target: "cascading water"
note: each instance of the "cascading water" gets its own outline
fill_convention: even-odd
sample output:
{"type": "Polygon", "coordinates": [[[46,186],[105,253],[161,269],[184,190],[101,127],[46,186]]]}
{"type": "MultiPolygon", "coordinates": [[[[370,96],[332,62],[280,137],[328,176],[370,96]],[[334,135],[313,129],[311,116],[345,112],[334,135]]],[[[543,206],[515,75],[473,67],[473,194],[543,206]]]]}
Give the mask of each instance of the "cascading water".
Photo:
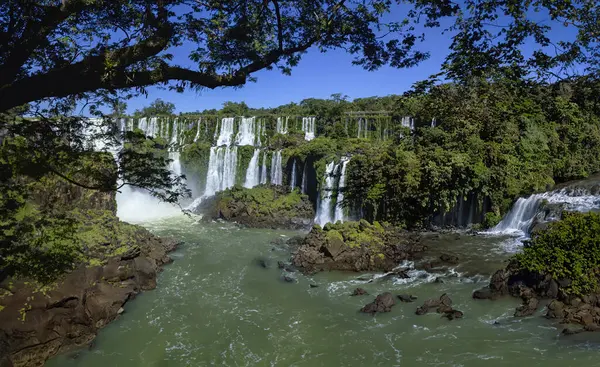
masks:
{"type": "Polygon", "coordinates": [[[309,141],[315,138],[315,117],[303,117],[302,120],[302,130],[305,134],[305,140],[309,141]]]}
{"type": "Polygon", "coordinates": [[[262,119],[256,124],[256,141],[255,146],[260,147],[262,144],[261,138],[266,134],[266,130],[265,121],[266,120],[262,119]]]}
{"type": "Polygon", "coordinates": [[[216,146],[224,146],[222,145],[230,146],[232,142],[232,139],[234,131],[234,118],[228,117],[230,118],[223,118],[221,121],[221,126],[217,141],[216,146]]]}
{"type": "Polygon", "coordinates": [[[283,181],[282,164],[281,150],[278,150],[273,154],[271,162],[271,183],[275,185],[282,185],[283,181]]]}
{"type": "Polygon", "coordinates": [[[175,145],[179,143],[178,141],[179,133],[179,122],[177,118],[173,121],[171,137],[170,143],[172,147],[172,149],[175,149],[175,145]]]}
{"type": "Polygon", "coordinates": [[[267,154],[265,151],[263,154],[262,166],[260,180],[260,184],[266,184],[267,182],[267,154]]]}
{"type": "Polygon", "coordinates": [[[194,143],[198,141],[200,137],[200,129],[202,120],[200,117],[197,122],[197,129],[196,134],[193,141],[194,141],[194,143]]]}
{"type": "Polygon", "coordinates": [[[291,176],[290,182],[291,182],[290,186],[292,190],[295,188],[296,184],[296,161],[294,158],[293,162],[291,176]]]}
{"type": "Polygon", "coordinates": [[[369,127],[367,119],[360,118],[358,121],[358,133],[357,137],[360,138],[368,138],[369,127]]]}
{"type": "Polygon", "coordinates": [[[276,127],[276,133],[279,134],[287,134],[288,132],[288,121],[289,117],[285,117],[285,121],[283,117],[279,117],[277,118],[276,127]]]}
{"type": "Polygon", "coordinates": [[[233,187],[235,183],[237,162],[237,146],[231,147],[227,146],[225,147],[211,147],[209,161],[206,185],[205,191],[203,195],[204,198],[212,196],[217,192],[233,187]]]}
{"type": "Polygon", "coordinates": [[[247,118],[242,116],[239,126],[238,132],[236,136],[235,143],[239,146],[250,145],[254,145],[255,141],[255,117],[251,117],[247,118]]]}
{"type": "Polygon", "coordinates": [[[345,219],[344,208],[342,204],[344,199],[344,195],[343,190],[345,187],[346,175],[346,171],[347,165],[351,159],[342,158],[342,163],[339,182],[337,191],[338,191],[334,216],[334,222],[341,221],[342,223],[345,219]]]}
{"type": "Polygon", "coordinates": [[[414,120],[412,117],[406,116],[404,117],[403,117],[401,121],[401,125],[406,128],[409,128],[411,131],[415,129],[414,120]]]}
{"type": "MultiPolygon", "coordinates": [[[[534,221],[540,213],[542,203],[553,205],[559,205],[559,210],[557,216],[563,211],[571,211],[586,212],[600,209],[600,196],[591,195],[590,192],[584,189],[574,189],[565,188],[540,194],[534,194],[526,198],[519,198],[508,213],[504,217],[501,222],[489,231],[490,234],[528,235],[534,221]]],[[[547,217],[543,220],[554,220],[559,219],[558,217],[547,217]]]]}
{"type": "Polygon", "coordinates": [[[432,118],[431,125],[432,129],[433,128],[437,126],[437,123],[436,118],[432,118]]]}
{"type": "Polygon", "coordinates": [[[325,174],[325,186],[321,191],[320,198],[317,209],[317,213],[314,222],[322,226],[333,221],[332,214],[331,197],[334,186],[335,178],[333,175],[337,166],[335,164],[333,160],[331,163],[327,164],[325,174]]]}
{"type": "Polygon", "coordinates": [[[182,174],[182,172],[180,160],[180,153],[178,152],[170,152],[169,155],[169,159],[171,159],[169,166],[170,171],[171,171],[176,175],[178,176],[182,174]]]}
{"type": "Polygon", "coordinates": [[[308,165],[306,159],[303,166],[303,170],[301,184],[301,190],[303,194],[306,194],[307,192],[307,173],[308,165]]]}
{"type": "Polygon", "coordinates": [[[260,153],[260,149],[255,149],[252,157],[250,161],[246,172],[246,176],[245,180],[244,187],[249,188],[255,187],[259,184],[260,180],[259,157],[260,153]]]}

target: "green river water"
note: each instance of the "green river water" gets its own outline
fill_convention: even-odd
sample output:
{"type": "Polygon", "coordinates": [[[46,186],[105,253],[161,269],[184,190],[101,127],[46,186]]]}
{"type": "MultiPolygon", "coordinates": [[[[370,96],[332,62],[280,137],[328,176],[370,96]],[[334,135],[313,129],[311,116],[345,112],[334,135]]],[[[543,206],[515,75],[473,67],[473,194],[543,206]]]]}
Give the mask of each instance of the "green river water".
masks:
{"type": "Polygon", "coordinates": [[[157,234],[172,236],[186,243],[171,256],[176,260],[159,275],[157,289],[142,294],[127,304],[125,314],[100,332],[92,348],[60,356],[48,362],[47,366],[83,366],[87,367],[138,366],[174,367],[183,366],[555,366],[600,366],[600,335],[588,333],[567,337],[559,335],[563,327],[541,317],[542,312],[532,317],[518,319],[511,317],[519,300],[480,301],[471,299],[471,293],[486,284],[490,274],[502,265],[509,254],[511,240],[501,238],[452,234],[427,236],[426,240],[435,250],[458,254],[461,258],[461,266],[446,272],[443,284],[432,282],[437,275],[414,270],[410,280],[357,280],[358,274],[330,272],[308,277],[293,272],[298,283],[287,283],[281,280],[282,272],[276,265],[277,260],[287,260],[290,252],[283,246],[274,245],[271,241],[299,234],[287,231],[244,229],[225,223],[199,223],[182,215],[143,224],[157,234]],[[397,303],[390,312],[372,317],[357,311],[383,291],[412,294],[420,297],[416,303],[397,303]],[[439,296],[446,291],[454,302],[454,308],[464,312],[464,319],[450,321],[435,313],[417,317],[414,310],[425,299],[439,296]],[[356,297],[348,296],[358,286],[365,288],[371,295],[356,297]],[[271,259],[272,267],[265,269],[257,264],[256,257],[271,259]]]}

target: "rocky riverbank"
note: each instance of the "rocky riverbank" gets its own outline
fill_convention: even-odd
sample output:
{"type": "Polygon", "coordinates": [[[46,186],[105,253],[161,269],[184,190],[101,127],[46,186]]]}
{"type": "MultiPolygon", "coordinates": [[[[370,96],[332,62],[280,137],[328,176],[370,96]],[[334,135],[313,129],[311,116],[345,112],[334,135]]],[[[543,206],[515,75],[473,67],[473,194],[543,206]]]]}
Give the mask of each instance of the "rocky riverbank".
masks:
{"type": "Polygon", "coordinates": [[[42,366],[47,359],[57,354],[66,352],[76,347],[89,345],[96,336],[98,331],[124,312],[126,303],[135,297],[139,292],[156,288],[156,276],[163,265],[172,261],[166,254],[176,249],[176,242],[158,238],[143,228],[120,223],[128,228],[132,237],[129,245],[117,252],[80,266],[51,284],[43,286],[26,280],[7,279],[0,284],[0,358],[3,362],[0,366],[42,366]]]}
{"type": "Polygon", "coordinates": [[[364,220],[358,222],[349,222],[333,224],[327,224],[323,229],[316,224],[294,252],[292,261],[294,265],[309,274],[324,270],[366,271],[390,271],[403,261],[416,259],[426,248],[420,244],[420,235],[389,225],[371,224],[364,220]]]}

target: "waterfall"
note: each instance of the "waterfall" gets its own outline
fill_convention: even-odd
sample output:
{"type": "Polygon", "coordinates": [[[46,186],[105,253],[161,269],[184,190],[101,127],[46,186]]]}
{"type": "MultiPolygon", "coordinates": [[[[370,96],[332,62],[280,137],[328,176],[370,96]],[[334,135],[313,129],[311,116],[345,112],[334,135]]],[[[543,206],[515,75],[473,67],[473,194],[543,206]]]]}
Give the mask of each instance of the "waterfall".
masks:
{"type": "MultiPolygon", "coordinates": [[[[178,142],[179,130],[179,126],[178,119],[176,118],[173,123],[172,130],[170,145],[174,146],[179,143],[178,142]]],[[[173,146],[172,149],[175,149],[173,146]]]]}
{"type": "Polygon", "coordinates": [[[288,121],[289,117],[285,117],[285,121],[283,117],[279,117],[277,118],[276,127],[276,133],[279,134],[287,134],[288,132],[288,121]]]}
{"type": "Polygon", "coordinates": [[[432,118],[431,125],[432,129],[433,128],[437,126],[437,123],[436,118],[432,118]]]}
{"type": "Polygon", "coordinates": [[[291,182],[290,186],[292,190],[295,188],[296,184],[296,161],[294,158],[293,162],[290,182],[291,182]]]}
{"type": "Polygon", "coordinates": [[[303,117],[302,120],[302,131],[305,132],[305,140],[309,141],[315,138],[315,117],[303,117]]]}
{"type": "Polygon", "coordinates": [[[358,133],[357,137],[360,138],[368,138],[369,129],[368,120],[369,119],[365,119],[361,118],[358,121],[358,133]]]}
{"type": "Polygon", "coordinates": [[[260,119],[258,124],[256,124],[256,141],[255,146],[261,147],[260,146],[262,145],[261,138],[262,137],[264,136],[266,132],[265,121],[264,119],[260,119]]]}
{"type": "Polygon", "coordinates": [[[325,174],[325,185],[320,194],[320,200],[318,204],[316,217],[314,222],[322,226],[333,221],[332,215],[331,196],[334,185],[335,177],[333,176],[336,166],[333,160],[331,163],[327,164],[325,174]]]}
{"type": "Polygon", "coordinates": [[[213,141],[216,141],[218,136],[219,136],[219,121],[217,118],[217,120],[214,133],[213,137],[213,141]]]}
{"type": "Polygon", "coordinates": [[[239,126],[238,132],[236,136],[235,143],[239,146],[250,145],[254,145],[255,141],[255,117],[245,118],[247,117],[242,117],[239,126]]]}
{"type": "Polygon", "coordinates": [[[266,184],[267,182],[267,154],[265,151],[263,154],[262,168],[261,171],[260,184],[266,184]]]}
{"type": "Polygon", "coordinates": [[[401,125],[406,128],[409,128],[411,131],[415,129],[414,120],[412,117],[406,116],[404,117],[403,117],[401,121],[401,125]]]}
{"type": "Polygon", "coordinates": [[[244,187],[249,188],[255,187],[259,184],[260,180],[259,159],[259,155],[260,151],[259,149],[255,149],[252,157],[250,161],[246,172],[246,176],[245,180],[244,187]]]}
{"type": "Polygon", "coordinates": [[[303,170],[301,184],[301,189],[302,193],[306,194],[307,192],[307,172],[308,164],[306,160],[304,161],[303,170]]]}
{"type": "Polygon", "coordinates": [[[237,146],[231,147],[227,146],[225,147],[211,147],[209,161],[206,186],[203,197],[208,197],[212,196],[217,192],[233,187],[235,183],[237,162],[237,146]]]}
{"type": "Polygon", "coordinates": [[[281,150],[278,150],[273,154],[271,162],[271,183],[274,185],[282,185],[283,174],[282,171],[282,163],[281,150]]]}
{"type": "MultiPolygon", "coordinates": [[[[511,209],[497,225],[486,233],[493,234],[505,234],[528,235],[534,221],[539,213],[542,202],[549,204],[560,205],[560,211],[569,211],[586,212],[600,209],[600,196],[591,195],[588,190],[562,188],[562,189],[539,194],[534,194],[526,198],[519,198],[515,203],[511,209]]],[[[543,218],[554,220],[559,218],[543,218]]]]}
{"type": "Polygon", "coordinates": [[[345,219],[344,212],[344,208],[342,205],[344,199],[344,195],[343,190],[345,188],[346,174],[346,169],[348,162],[349,164],[350,159],[346,159],[342,158],[342,163],[339,182],[338,185],[336,205],[335,209],[335,213],[334,222],[341,221],[343,222],[345,219]]]}
{"type": "Polygon", "coordinates": [[[193,141],[194,141],[194,143],[198,141],[200,136],[200,128],[202,120],[200,117],[197,122],[197,129],[196,134],[193,141]]]}
{"type": "Polygon", "coordinates": [[[221,146],[223,145],[230,146],[232,142],[232,138],[234,130],[234,118],[223,118],[221,121],[221,126],[217,141],[217,146],[221,146]]]}
{"type": "Polygon", "coordinates": [[[182,172],[180,160],[180,153],[178,152],[170,152],[169,155],[169,159],[171,159],[171,161],[169,165],[169,170],[172,171],[175,175],[179,176],[183,173],[182,172]]]}

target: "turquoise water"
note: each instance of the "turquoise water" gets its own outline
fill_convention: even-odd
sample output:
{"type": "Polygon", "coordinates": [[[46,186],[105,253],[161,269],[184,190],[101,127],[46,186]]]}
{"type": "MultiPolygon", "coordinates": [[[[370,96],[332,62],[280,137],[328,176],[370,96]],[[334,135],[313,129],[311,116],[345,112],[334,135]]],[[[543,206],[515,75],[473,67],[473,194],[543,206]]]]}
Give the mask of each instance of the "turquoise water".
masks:
{"type": "Polygon", "coordinates": [[[567,337],[559,335],[563,327],[538,315],[520,319],[511,317],[519,300],[507,298],[496,302],[471,300],[472,291],[485,285],[489,276],[509,256],[510,240],[500,238],[459,235],[430,236],[425,239],[435,251],[456,253],[463,259],[461,266],[444,273],[444,284],[431,282],[438,274],[413,271],[410,280],[377,280],[371,283],[358,279],[356,273],[321,273],[309,278],[297,273],[287,274],[297,279],[297,283],[285,283],[275,262],[289,258],[289,251],[284,247],[270,242],[297,234],[285,231],[242,229],[230,224],[197,222],[182,216],[146,224],[156,234],[173,236],[187,243],[171,255],[176,260],[160,274],[156,290],[143,293],[126,305],[126,312],[117,320],[101,331],[93,348],[61,356],[49,362],[47,366],[161,366],[418,366],[600,366],[600,335],[590,333],[567,337]],[[446,292],[453,298],[455,308],[464,312],[464,319],[449,321],[434,313],[422,316],[414,315],[416,307],[426,298],[437,297],[446,292]],[[368,316],[357,311],[383,291],[414,294],[420,298],[416,303],[397,303],[390,313],[368,316]],[[357,285],[365,288],[371,295],[358,297],[348,296],[357,285]],[[272,266],[266,269],[257,264],[257,257],[269,259],[272,266]]]}

